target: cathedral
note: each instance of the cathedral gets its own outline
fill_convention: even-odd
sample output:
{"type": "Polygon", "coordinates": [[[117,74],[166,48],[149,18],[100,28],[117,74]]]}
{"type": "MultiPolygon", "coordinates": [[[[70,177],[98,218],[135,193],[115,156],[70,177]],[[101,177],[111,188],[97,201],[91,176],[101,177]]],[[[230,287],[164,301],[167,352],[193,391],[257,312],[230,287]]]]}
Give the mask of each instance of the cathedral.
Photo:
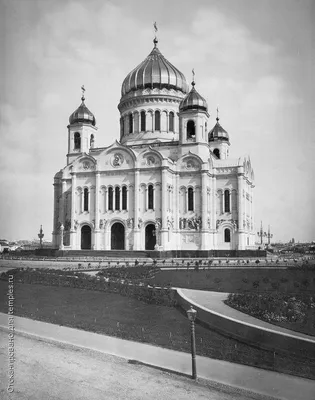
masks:
{"type": "Polygon", "coordinates": [[[53,247],[62,250],[190,250],[243,250],[255,248],[254,214],[253,202],[254,174],[249,157],[230,159],[230,135],[220,124],[218,112],[215,125],[210,127],[210,117],[206,100],[200,94],[193,79],[190,87],[183,74],[164,57],[158,48],[158,41],[155,37],[152,52],[134,69],[123,80],[118,108],[120,113],[120,137],[108,147],[100,147],[101,136],[96,125],[95,117],[85,104],[84,87],[80,105],[69,117],[67,165],[54,176],[53,247]]]}

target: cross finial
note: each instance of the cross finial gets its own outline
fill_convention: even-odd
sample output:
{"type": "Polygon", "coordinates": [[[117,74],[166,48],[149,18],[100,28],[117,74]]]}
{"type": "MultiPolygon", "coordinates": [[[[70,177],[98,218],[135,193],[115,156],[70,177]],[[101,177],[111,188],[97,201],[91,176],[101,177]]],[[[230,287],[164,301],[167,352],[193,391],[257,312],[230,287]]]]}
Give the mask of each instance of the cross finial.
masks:
{"type": "Polygon", "coordinates": [[[81,100],[84,101],[85,100],[85,96],[84,96],[86,88],[85,90],[84,85],[81,86],[82,94],[81,100]]]}
{"type": "Polygon", "coordinates": [[[192,85],[194,88],[195,84],[195,72],[193,67],[192,72],[192,85]]]}
{"type": "Polygon", "coordinates": [[[158,43],[157,35],[158,27],[157,29],[157,24],[155,21],[153,24],[155,35],[153,42],[154,42],[154,43],[155,48],[157,43],[158,43]]]}
{"type": "Polygon", "coordinates": [[[219,121],[219,107],[217,106],[216,112],[217,110],[217,115],[216,120],[219,121]]]}

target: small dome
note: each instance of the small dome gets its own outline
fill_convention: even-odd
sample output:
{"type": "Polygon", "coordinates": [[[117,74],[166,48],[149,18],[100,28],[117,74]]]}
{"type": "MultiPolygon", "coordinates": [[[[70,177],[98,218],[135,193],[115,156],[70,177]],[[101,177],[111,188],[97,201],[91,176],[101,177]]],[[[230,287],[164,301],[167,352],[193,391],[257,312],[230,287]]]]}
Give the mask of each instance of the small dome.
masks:
{"type": "Polygon", "coordinates": [[[195,110],[199,109],[207,112],[208,108],[208,106],[206,100],[196,91],[195,87],[195,83],[193,80],[192,84],[192,88],[191,90],[181,102],[179,106],[179,110],[181,111],[190,110],[190,109],[195,110]]]}
{"type": "Polygon", "coordinates": [[[84,102],[85,100],[84,96],[82,96],[81,101],[82,99],[82,102],[80,106],[72,113],[69,119],[69,123],[71,124],[80,123],[87,123],[92,125],[95,126],[96,122],[95,117],[91,111],[87,108],[84,102]]]}
{"type": "Polygon", "coordinates": [[[216,118],[217,122],[211,131],[209,132],[208,136],[208,140],[209,142],[214,141],[221,140],[230,142],[229,141],[229,135],[223,128],[220,124],[219,122],[219,118],[218,117],[216,118]]]}
{"type": "Polygon", "coordinates": [[[154,47],[153,49],[146,59],[127,75],[123,82],[121,92],[122,96],[139,89],[152,88],[150,89],[157,88],[161,89],[163,88],[179,90],[185,94],[187,93],[189,89],[184,75],[167,60],[160,52],[156,45],[158,41],[154,38],[154,47]]]}

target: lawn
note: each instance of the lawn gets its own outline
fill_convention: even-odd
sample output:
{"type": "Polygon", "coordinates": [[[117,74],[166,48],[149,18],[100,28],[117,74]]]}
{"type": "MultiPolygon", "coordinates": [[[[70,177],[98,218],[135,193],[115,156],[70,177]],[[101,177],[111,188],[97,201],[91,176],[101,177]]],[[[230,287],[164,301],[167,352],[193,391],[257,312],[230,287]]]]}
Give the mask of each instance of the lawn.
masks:
{"type": "MultiPolygon", "coordinates": [[[[117,294],[74,288],[15,283],[14,288],[15,304],[15,315],[53,323],[122,338],[142,342],[186,352],[190,352],[189,324],[186,316],[175,308],[144,303],[135,299],[117,294]]],[[[303,360],[258,349],[219,334],[197,325],[196,329],[197,347],[197,354],[210,357],[277,371],[304,377],[315,379],[315,361],[303,360]]],[[[7,282],[0,279],[0,311],[7,313],[7,282]]]]}

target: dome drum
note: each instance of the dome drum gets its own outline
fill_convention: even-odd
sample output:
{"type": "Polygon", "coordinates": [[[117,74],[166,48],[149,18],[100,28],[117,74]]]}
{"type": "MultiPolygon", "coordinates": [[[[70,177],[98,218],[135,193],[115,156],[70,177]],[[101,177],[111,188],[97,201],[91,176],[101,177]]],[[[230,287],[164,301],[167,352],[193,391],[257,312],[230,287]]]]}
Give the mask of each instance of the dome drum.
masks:
{"type": "Polygon", "coordinates": [[[131,92],[139,90],[151,89],[152,90],[157,89],[161,90],[164,89],[179,91],[185,94],[188,92],[188,87],[185,76],[164,57],[156,46],[157,41],[155,41],[153,49],[146,59],[127,75],[123,82],[121,92],[122,98],[131,92]]]}

